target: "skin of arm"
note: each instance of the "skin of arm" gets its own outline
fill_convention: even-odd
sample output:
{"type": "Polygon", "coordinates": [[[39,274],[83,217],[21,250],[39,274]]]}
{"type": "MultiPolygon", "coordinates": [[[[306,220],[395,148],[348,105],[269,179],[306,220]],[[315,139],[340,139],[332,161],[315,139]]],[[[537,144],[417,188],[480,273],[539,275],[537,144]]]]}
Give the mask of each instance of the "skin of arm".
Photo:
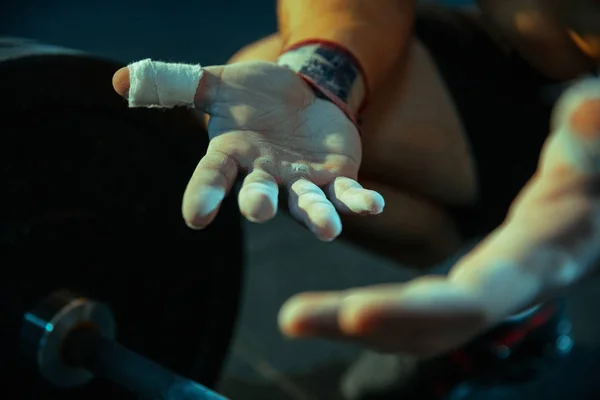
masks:
{"type": "Polygon", "coordinates": [[[414,16],[415,0],[279,0],[277,10],[279,30],[283,49],[308,39],[321,39],[334,42],[348,49],[359,61],[365,73],[368,86],[371,90],[376,90],[384,81],[400,55],[404,54],[410,38],[414,16]]]}

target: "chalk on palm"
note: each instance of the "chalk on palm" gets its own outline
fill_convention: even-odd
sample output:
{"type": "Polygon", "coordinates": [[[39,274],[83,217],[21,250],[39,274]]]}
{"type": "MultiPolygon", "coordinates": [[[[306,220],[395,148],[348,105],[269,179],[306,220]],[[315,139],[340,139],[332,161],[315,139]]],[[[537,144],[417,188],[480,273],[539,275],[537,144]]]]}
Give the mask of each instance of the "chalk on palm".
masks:
{"type": "Polygon", "coordinates": [[[203,74],[203,70],[199,64],[191,64],[169,63],[145,59],[128,65],[130,80],[130,85],[128,99],[130,107],[155,107],[170,108],[180,106],[193,108],[196,91],[203,74]]]}

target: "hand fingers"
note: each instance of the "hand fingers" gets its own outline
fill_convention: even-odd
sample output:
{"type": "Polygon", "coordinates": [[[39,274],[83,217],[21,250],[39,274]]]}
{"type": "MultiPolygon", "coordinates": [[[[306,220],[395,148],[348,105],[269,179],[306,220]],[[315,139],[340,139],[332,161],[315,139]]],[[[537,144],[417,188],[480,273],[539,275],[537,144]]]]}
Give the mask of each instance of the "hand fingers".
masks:
{"type": "Polygon", "coordinates": [[[600,166],[600,81],[595,79],[580,82],[566,92],[555,109],[553,117],[553,130],[541,157],[538,176],[533,178],[512,206],[510,218],[464,259],[453,268],[450,278],[457,283],[467,285],[485,295],[482,300],[491,318],[500,318],[532,305],[573,284],[589,270],[598,256],[597,242],[600,237],[600,211],[597,204],[597,185],[600,166]]]}
{"type": "Polygon", "coordinates": [[[265,222],[274,217],[277,211],[278,195],[278,186],[274,177],[263,170],[256,169],[246,176],[238,197],[239,207],[242,214],[250,221],[260,223],[265,222]]]}
{"type": "Polygon", "coordinates": [[[566,167],[573,173],[585,176],[600,173],[600,79],[586,79],[574,85],[562,96],[553,112],[553,131],[542,157],[540,167],[543,173],[566,167]]]}
{"type": "Polygon", "coordinates": [[[201,229],[208,225],[215,217],[222,201],[234,184],[238,171],[237,163],[229,156],[223,153],[211,150],[210,147],[207,153],[200,161],[191,178],[185,191],[183,199],[182,212],[184,219],[189,226],[196,229],[201,229]]]}
{"type": "Polygon", "coordinates": [[[329,197],[337,210],[343,213],[350,213],[362,215],[373,215],[380,214],[383,210],[385,203],[383,197],[378,193],[372,190],[365,189],[355,180],[345,177],[338,177],[328,186],[327,190],[329,197]]]}
{"type": "Polygon", "coordinates": [[[326,241],[330,241],[340,235],[342,227],[340,218],[332,203],[328,200],[325,194],[317,185],[305,179],[299,179],[291,184],[289,188],[289,205],[290,213],[296,218],[301,221],[320,239],[326,241]]]}
{"type": "Polygon", "coordinates": [[[392,284],[385,284],[334,292],[314,292],[302,293],[291,298],[284,304],[279,313],[279,324],[282,331],[290,336],[300,337],[315,336],[339,339],[364,336],[370,331],[368,309],[377,308],[382,302],[386,304],[394,300],[402,289],[402,285],[392,284]]]}
{"type": "Polygon", "coordinates": [[[320,293],[303,293],[292,297],[281,307],[278,317],[278,324],[283,333],[291,337],[323,337],[333,339],[344,339],[346,335],[339,326],[338,321],[338,316],[341,304],[345,294],[344,292],[324,292],[320,293]]]}
{"type": "Polygon", "coordinates": [[[124,68],[119,69],[113,76],[113,87],[118,94],[128,99],[130,107],[164,107],[168,108],[178,106],[197,107],[208,113],[212,102],[215,100],[224,66],[217,66],[201,68],[198,64],[167,63],[145,59],[131,64],[124,68]]]}
{"type": "Polygon", "coordinates": [[[457,286],[450,284],[444,277],[425,277],[400,285],[381,285],[342,292],[316,293],[306,293],[295,296],[282,307],[279,317],[279,325],[283,332],[292,337],[320,337],[332,339],[352,340],[385,351],[408,351],[419,354],[432,353],[442,351],[475,334],[485,326],[484,318],[472,294],[457,286]]]}

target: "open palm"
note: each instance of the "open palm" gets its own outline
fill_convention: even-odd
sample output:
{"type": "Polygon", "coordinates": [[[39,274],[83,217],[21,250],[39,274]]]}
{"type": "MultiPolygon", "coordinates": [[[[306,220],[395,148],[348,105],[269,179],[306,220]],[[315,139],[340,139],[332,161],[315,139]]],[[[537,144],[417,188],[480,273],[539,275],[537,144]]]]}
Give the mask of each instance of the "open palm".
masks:
{"type": "MultiPolygon", "coordinates": [[[[207,152],[198,165],[185,192],[182,209],[185,220],[191,227],[202,228],[209,224],[217,214],[221,202],[230,190],[239,174],[248,173],[239,194],[240,211],[252,222],[265,222],[277,214],[279,187],[285,187],[289,195],[289,209],[294,216],[303,222],[322,240],[332,240],[341,233],[341,221],[338,213],[375,214],[382,212],[384,200],[377,192],[365,189],[356,181],[361,159],[360,136],[354,123],[333,103],[317,98],[311,88],[291,70],[273,63],[261,62],[244,62],[225,66],[205,67],[196,94],[196,106],[211,116],[208,125],[210,142],[207,152]]],[[[119,81],[118,75],[128,72],[122,69],[115,75],[119,81]]],[[[116,85],[117,92],[124,91],[116,85]]]]}

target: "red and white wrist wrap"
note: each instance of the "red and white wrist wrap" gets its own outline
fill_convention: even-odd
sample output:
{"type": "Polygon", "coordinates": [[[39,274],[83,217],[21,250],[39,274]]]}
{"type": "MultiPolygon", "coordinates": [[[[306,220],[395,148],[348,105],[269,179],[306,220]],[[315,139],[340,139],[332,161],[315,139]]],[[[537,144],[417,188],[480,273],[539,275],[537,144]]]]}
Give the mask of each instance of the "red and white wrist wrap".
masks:
{"type": "Polygon", "coordinates": [[[351,52],[342,46],[330,41],[318,39],[313,39],[298,42],[284,50],[276,62],[280,65],[285,66],[296,72],[315,92],[318,97],[325,99],[335,104],[358,126],[356,118],[358,114],[364,107],[368,94],[368,88],[364,72],[359,62],[351,52]]]}

